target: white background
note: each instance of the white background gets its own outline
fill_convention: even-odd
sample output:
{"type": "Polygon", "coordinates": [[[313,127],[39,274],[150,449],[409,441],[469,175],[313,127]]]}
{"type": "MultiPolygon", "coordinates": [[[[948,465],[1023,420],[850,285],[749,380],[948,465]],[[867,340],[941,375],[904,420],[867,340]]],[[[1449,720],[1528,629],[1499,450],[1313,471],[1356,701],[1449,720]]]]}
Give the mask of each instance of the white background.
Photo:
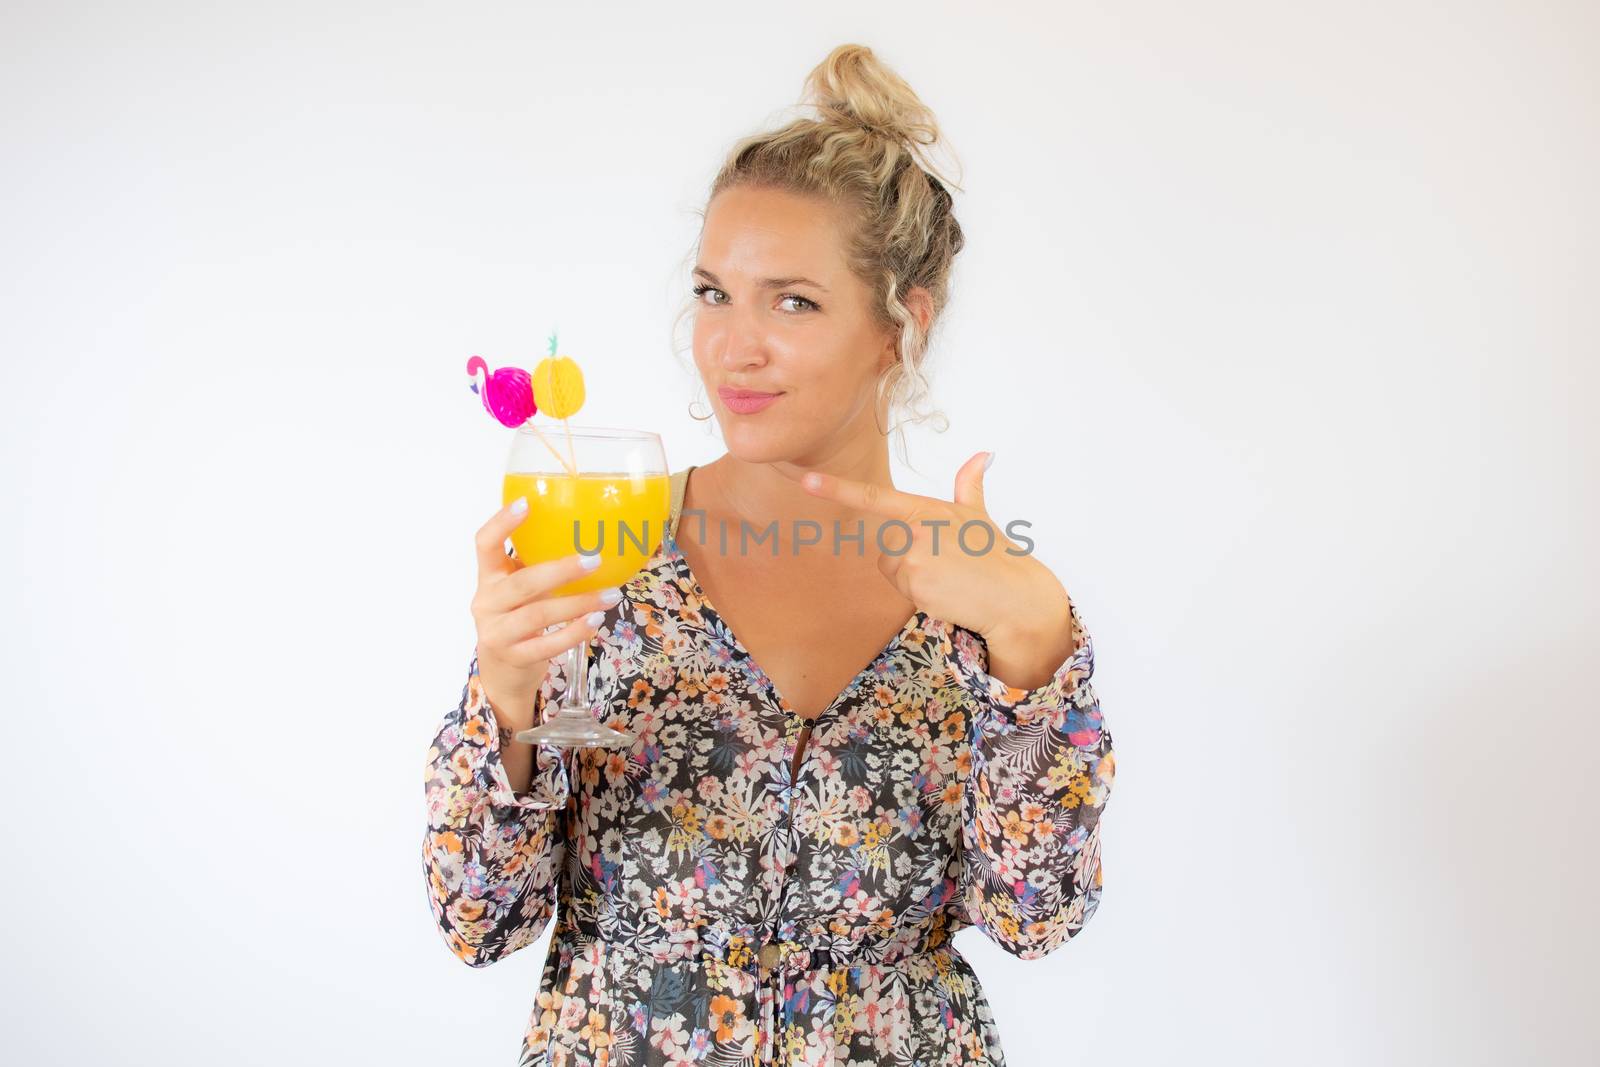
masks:
{"type": "Polygon", "coordinates": [[[1012,1064],[1592,1064],[1600,1055],[1595,999],[1596,455],[1600,18],[1590,3],[1133,1],[1114,4],[637,5],[7,4],[0,19],[0,193],[4,601],[6,1037],[11,1062],[33,1064],[511,1064],[536,988],[544,942],[480,972],[459,964],[432,926],[421,869],[423,757],[438,720],[457,701],[471,647],[472,533],[494,508],[507,437],[466,389],[465,358],[532,364],[553,324],[590,373],[589,422],[657,427],[675,468],[718,456],[718,440],[686,415],[694,378],[670,336],[709,179],[734,139],[784,117],[810,67],[845,40],[871,45],[932,105],[965,169],[956,208],[968,235],[934,372],[950,432],[915,434],[902,488],[944,495],[961,460],[993,447],[987,499],[997,518],[1024,517],[1097,638],[1097,689],[1118,745],[1119,777],[1106,817],[1104,906],[1080,936],[1051,957],[1023,963],[966,932],[1012,1064]]]}

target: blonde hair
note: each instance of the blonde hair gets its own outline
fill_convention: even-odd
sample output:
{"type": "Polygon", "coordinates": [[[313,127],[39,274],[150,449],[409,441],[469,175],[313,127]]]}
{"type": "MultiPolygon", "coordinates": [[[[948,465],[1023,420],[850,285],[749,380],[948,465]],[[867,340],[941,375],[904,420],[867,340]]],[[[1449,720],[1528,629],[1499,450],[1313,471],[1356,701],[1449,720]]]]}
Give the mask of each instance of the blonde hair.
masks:
{"type": "MultiPolygon", "coordinates": [[[[840,208],[847,221],[845,258],[851,272],[871,289],[871,311],[879,325],[898,334],[896,362],[878,380],[875,405],[888,399],[889,413],[903,407],[910,423],[932,422],[937,433],[948,429],[948,418],[931,408],[926,367],[931,335],[948,303],[951,264],[965,243],[946,184],[960,188],[936,171],[925,148],[940,143],[938,123],[910,86],[863,44],[841,44],[806,76],[800,104],[814,109],[815,117],[799,117],[775,130],[748,135],[735,143],[712,183],[708,202],[725,189],[740,186],[768,187],[820,198],[840,208]],[[932,316],[925,332],[901,298],[913,286],[923,287],[931,294],[932,316]]],[[[902,421],[893,424],[905,456],[902,421]]],[[[678,317],[695,310],[692,300],[678,317]]]]}

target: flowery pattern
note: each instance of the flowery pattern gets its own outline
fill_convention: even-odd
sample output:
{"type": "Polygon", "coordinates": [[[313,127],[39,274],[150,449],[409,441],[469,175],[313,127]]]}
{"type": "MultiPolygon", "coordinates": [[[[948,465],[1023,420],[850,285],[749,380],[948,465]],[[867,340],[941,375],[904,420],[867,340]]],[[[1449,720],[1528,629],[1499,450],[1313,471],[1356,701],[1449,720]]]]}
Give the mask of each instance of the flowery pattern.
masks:
{"type": "MultiPolygon", "coordinates": [[[[429,901],[443,939],[462,962],[485,967],[536,941],[554,915],[555,923],[518,1067],[632,1067],[636,1065],[1004,1065],[991,1007],[952,934],[972,925],[1019,959],[1042,957],[1072,938],[1095,912],[1101,896],[1100,821],[1115,775],[1112,743],[1091,684],[1094,646],[1074,605],[1077,647],[1046,684],[1024,691],[989,675],[983,638],[919,611],[814,721],[797,773],[790,772],[805,719],[790,708],[707,600],[670,532],[592,639],[589,682],[605,722],[637,732],[631,749],[537,749],[529,791],[513,792],[501,760],[494,710],[483,696],[474,658],[459,705],[444,717],[427,756],[424,861],[429,901]]],[[[566,686],[556,665],[537,694],[540,717],[552,712],[566,686]]]]}

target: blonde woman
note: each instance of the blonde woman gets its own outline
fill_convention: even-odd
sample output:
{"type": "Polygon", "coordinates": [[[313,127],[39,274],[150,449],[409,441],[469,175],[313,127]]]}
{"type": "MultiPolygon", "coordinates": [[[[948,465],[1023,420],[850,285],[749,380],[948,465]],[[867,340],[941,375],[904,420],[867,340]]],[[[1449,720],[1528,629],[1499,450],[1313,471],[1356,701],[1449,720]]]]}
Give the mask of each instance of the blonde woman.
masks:
{"type": "Polygon", "coordinates": [[[580,557],[522,568],[502,547],[527,510],[509,505],[478,532],[477,652],[460,705],[444,718],[428,755],[425,860],[429,897],[443,938],[462,961],[481,968],[518,951],[556,920],[522,1050],[521,1064],[1002,1064],[1003,1052],[985,993],[951,936],[971,925],[1023,960],[1063,946],[1095,912],[1101,892],[1099,823],[1114,777],[1113,745],[1091,686],[1094,650],[1077,609],[1051,571],[995,527],[984,505],[982,451],[959,469],[950,501],[904,493],[892,487],[886,427],[897,410],[927,419],[924,361],[963,239],[946,186],[919,159],[938,127],[911,89],[864,46],[835,48],[806,81],[814,116],[739,141],[711,186],[692,279],[695,365],[728,451],[714,462],[674,473],[674,523],[641,574],[609,593],[552,599],[549,592],[583,571],[580,557]],[[514,742],[565,689],[551,658],[582,640],[592,644],[590,690],[603,718],[638,734],[631,748],[561,751],[514,742]]]}

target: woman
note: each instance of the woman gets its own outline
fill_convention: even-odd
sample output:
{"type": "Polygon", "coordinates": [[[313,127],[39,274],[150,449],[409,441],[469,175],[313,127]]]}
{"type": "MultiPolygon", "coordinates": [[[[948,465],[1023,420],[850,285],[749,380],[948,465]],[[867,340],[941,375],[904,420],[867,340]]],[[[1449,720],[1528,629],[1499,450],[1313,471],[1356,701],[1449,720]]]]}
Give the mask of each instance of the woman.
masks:
{"type": "Polygon", "coordinates": [[[1046,567],[995,531],[983,504],[984,452],[961,467],[949,502],[894,490],[884,427],[891,404],[918,401],[929,331],[945,302],[951,261],[963,243],[947,191],[916,159],[915,146],[937,140],[936,124],[906,85],[860,45],[837,47],[807,81],[820,115],[739,143],[713,185],[695,272],[694,358],[728,447],[724,457],[674,474],[677,521],[640,575],[609,594],[547,595],[584,571],[581,557],[520,568],[502,546],[527,509],[509,505],[478,533],[477,654],[460,705],[445,718],[428,756],[426,864],[431,904],[445,940],[468,965],[486,966],[533,942],[557,916],[521,1055],[523,1065],[1003,1063],[985,993],[950,936],[970,924],[1024,960],[1051,952],[1080,930],[1100,901],[1099,821],[1115,772],[1112,744],[1090,684],[1094,648],[1067,593],[1046,567]],[[513,742],[563,691],[549,660],[581,640],[592,643],[591,687],[605,719],[639,734],[631,749],[557,751],[513,742]],[[774,537],[740,552],[740,529],[774,537]]]}

